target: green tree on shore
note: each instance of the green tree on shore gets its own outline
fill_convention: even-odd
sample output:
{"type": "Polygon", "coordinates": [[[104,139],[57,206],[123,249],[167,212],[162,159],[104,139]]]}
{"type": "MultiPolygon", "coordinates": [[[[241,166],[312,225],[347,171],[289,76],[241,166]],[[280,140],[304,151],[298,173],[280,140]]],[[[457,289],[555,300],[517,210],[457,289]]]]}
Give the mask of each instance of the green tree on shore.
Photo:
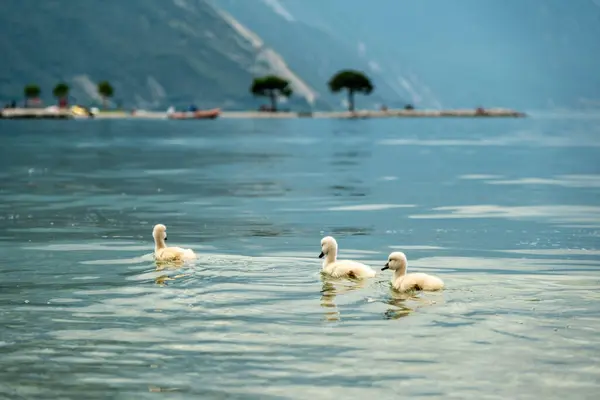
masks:
{"type": "Polygon", "coordinates": [[[24,87],[24,95],[26,99],[27,104],[28,104],[30,100],[39,98],[41,93],[41,90],[39,86],[35,84],[29,84],[24,87]]]}
{"type": "Polygon", "coordinates": [[[102,97],[103,101],[103,106],[106,110],[107,106],[107,103],[109,98],[113,97],[114,93],[114,90],[111,84],[107,81],[101,81],[103,82],[99,82],[97,86],[98,94],[102,97]]]}
{"type": "Polygon", "coordinates": [[[56,85],[53,90],[53,96],[58,99],[59,103],[59,105],[63,103],[66,104],[66,98],[67,100],[69,94],[70,88],[66,83],[62,82],[56,85]]]}
{"type": "Polygon", "coordinates": [[[268,75],[263,77],[259,77],[254,79],[250,88],[250,92],[255,96],[269,97],[271,102],[271,111],[277,111],[277,96],[291,97],[293,91],[288,80],[279,77],[274,75],[268,75]]]}
{"type": "Polygon", "coordinates": [[[370,94],[373,91],[374,87],[369,78],[362,72],[354,70],[342,70],[335,74],[328,83],[329,88],[333,93],[337,93],[344,89],[346,89],[348,93],[348,107],[349,111],[353,112],[355,107],[354,100],[354,93],[370,94]]]}

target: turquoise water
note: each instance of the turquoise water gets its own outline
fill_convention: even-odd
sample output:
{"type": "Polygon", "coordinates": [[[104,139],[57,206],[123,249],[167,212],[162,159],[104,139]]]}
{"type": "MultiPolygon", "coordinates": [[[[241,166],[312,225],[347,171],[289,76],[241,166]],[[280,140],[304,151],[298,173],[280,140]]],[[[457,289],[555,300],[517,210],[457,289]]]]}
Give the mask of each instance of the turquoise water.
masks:
{"type": "Polygon", "coordinates": [[[498,399],[595,398],[600,387],[600,294],[600,118],[543,116],[519,120],[470,119],[404,120],[27,121],[0,121],[0,398],[139,399],[163,396],[169,398],[310,399],[395,399],[400,397],[498,399]],[[320,277],[320,239],[327,234],[337,237],[341,257],[359,260],[380,269],[391,251],[402,250],[409,256],[409,271],[429,272],[444,279],[447,289],[440,293],[400,295],[389,290],[389,270],[362,284],[320,277]],[[152,259],[152,225],[167,224],[170,244],[193,248],[201,257],[179,269],[157,269],[152,259]]]}

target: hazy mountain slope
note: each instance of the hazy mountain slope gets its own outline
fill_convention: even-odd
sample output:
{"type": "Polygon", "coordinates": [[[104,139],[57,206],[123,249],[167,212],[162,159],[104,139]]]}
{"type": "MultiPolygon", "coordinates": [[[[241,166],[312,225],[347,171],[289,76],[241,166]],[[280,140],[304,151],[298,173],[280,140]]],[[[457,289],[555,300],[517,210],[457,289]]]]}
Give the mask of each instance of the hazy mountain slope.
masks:
{"type": "Polygon", "coordinates": [[[229,108],[254,107],[257,103],[248,92],[252,76],[270,71],[269,61],[257,59],[257,49],[225,20],[220,13],[204,0],[138,0],[116,1],[21,0],[4,2],[0,20],[0,46],[3,50],[4,62],[0,63],[0,97],[5,101],[21,97],[24,84],[31,82],[41,84],[44,99],[51,101],[51,89],[56,82],[66,79],[73,87],[73,96],[84,103],[95,96],[95,83],[106,78],[115,86],[115,100],[129,106],[148,107],[165,107],[172,103],[181,107],[195,101],[200,107],[224,106],[229,108]]]}
{"type": "Polygon", "coordinates": [[[360,0],[89,0],[75,2],[67,0],[11,0],[3,2],[0,17],[0,47],[4,56],[0,68],[0,100],[21,99],[24,85],[31,82],[41,84],[45,100],[51,101],[52,85],[63,79],[73,86],[73,96],[85,104],[95,97],[95,83],[106,78],[116,87],[115,100],[127,106],[165,108],[171,104],[181,107],[193,102],[201,107],[252,108],[265,101],[253,99],[248,90],[252,77],[270,72],[289,77],[296,90],[290,105],[297,110],[313,103],[316,108],[341,108],[344,96],[329,94],[326,83],[333,73],[342,68],[360,68],[371,75],[377,88],[373,96],[357,98],[358,107],[373,107],[383,103],[393,107],[412,102],[421,107],[459,107],[496,106],[526,109],[561,107],[600,107],[600,0],[464,0],[453,2],[442,0],[379,0],[375,3],[360,0]]]}
{"type": "MultiPolygon", "coordinates": [[[[251,22],[261,20],[260,34],[266,42],[276,41],[287,31],[292,32],[304,23],[310,25],[353,50],[355,57],[378,67],[379,77],[391,86],[399,85],[416,102],[424,106],[442,105],[446,107],[502,106],[522,108],[579,107],[600,102],[600,0],[568,0],[465,0],[457,1],[435,0],[378,0],[374,2],[359,0],[216,0],[220,4],[225,2],[235,16],[238,8],[251,28],[256,29],[251,22]]],[[[314,41],[310,36],[295,34],[293,43],[314,41]]],[[[338,50],[331,46],[331,56],[336,57],[338,50]]],[[[290,52],[299,46],[289,44],[290,52]]]]}
{"type": "Polygon", "coordinates": [[[320,98],[337,108],[342,107],[342,101],[346,101],[344,95],[334,95],[330,93],[327,84],[332,75],[341,69],[352,68],[363,70],[370,75],[377,89],[369,98],[359,96],[357,100],[359,106],[372,107],[382,103],[392,106],[404,106],[410,99],[410,94],[394,81],[391,86],[386,78],[374,70],[368,59],[362,58],[357,54],[356,45],[350,44],[321,28],[285,15],[285,9],[271,7],[277,2],[257,0],[214,0],[215,4],[233,15],[237,20],[257,33],[265,41],[266,45],[273,48],[284,57],[292,69],[297,70],[308,83],[317,91],[320,98]]]}

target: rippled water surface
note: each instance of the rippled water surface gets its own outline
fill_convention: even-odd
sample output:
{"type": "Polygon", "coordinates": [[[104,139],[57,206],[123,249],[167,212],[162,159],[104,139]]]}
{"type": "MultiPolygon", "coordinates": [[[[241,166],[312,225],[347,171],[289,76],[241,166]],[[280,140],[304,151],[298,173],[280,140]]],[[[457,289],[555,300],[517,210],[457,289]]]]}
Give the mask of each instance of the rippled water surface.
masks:
{"type": "Polygon", "coordinates": [[[126,399],[165,398],[306,399],[395,399],[400,397],[498,399],[598,398],[600,370],[600,118],[561,118],[537,117],[520,120],[397,120],[35,121],[0,121],[0,397],[10,399],[126,399]],[[327,234],[338,238],[341,258],[353,258],[381,269],[390,251],[403,250],[409,258],[409,270],[432,273],[444,279],[447,289],[440,293],[400,295],[389,290],[389,270],[364,283],[320,277],[320,239],[327,234]],[[152,258],[152,225],[167,224],[170,244],[194,248],[200,258],[179,268],[157,268],[152,258]]]}

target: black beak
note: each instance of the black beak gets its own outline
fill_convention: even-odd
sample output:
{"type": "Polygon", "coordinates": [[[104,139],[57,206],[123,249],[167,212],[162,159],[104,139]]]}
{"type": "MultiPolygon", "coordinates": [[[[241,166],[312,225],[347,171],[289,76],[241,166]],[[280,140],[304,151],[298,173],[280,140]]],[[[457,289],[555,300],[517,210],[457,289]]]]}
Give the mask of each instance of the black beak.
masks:
{"type": "Polygon", "coordinates": [[[323,258],[324,257],[324,253],[322,251],[319,256],[319,258],[323,258]]]}
{"type": "Polygon", "coordinates": [[[167,241],[167,237],[165,237],[164,240],[167,241]]]}
{"type": "Polygon", "coordinates": [[[383,271],[389,269],[389,263],[384,264],[386,265],[380,270],[383,271]]]}

